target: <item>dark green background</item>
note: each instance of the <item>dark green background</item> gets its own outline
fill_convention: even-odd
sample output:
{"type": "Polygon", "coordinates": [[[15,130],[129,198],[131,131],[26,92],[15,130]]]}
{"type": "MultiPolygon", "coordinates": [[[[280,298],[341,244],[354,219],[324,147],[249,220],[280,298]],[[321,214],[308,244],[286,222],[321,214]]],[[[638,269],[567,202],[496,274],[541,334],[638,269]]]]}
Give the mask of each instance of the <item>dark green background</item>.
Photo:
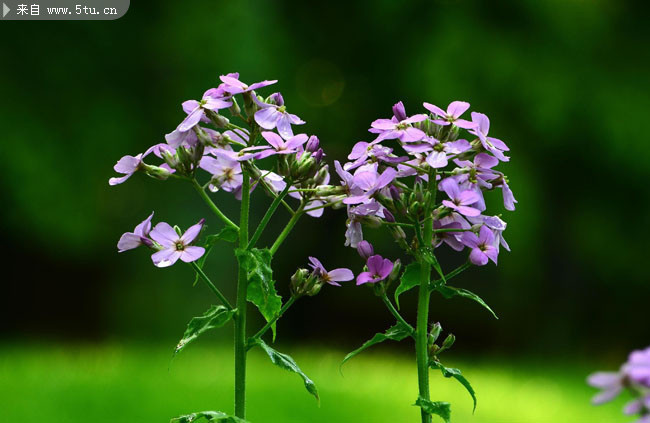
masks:
{"type": "MultiPolygon", "coordinates": [[[[138,153],[161,140],[184,117],[179,104],[216,85],[218,75],[238,70],[245,82],[276,78],[290,110],[308,122],[304,129],[319,136],[330,160],[342,160],[356,140],[369,139],[367,129],[374,118],[390,116],[390,106],[400,99],[413,114],[425,100],[442,106],[459,98],[491,117],[493,135],[509,143],[512,161],[503,167],[519,202],[516,212],[504,215],[509,224],[506,236],[514,252],[501,254],[499,265],[468,271],[457,283],[480,294],[502,318],[495,322],[478,306],[458,300],[433,302],[432,315],[458,336],[457,349],[467,355],[549,353],[559,356],[617,354],[650,343],[647,313],[650,285],[647,273],[648,252],[650,149],[647,133],[648,97],[648,33],[645,15],[633,3],[613,1],[449,1],[407,2],[369,0],[356,2],[235,1],[133,3],[125,18],[112,22],[0,22],[2,48],[0,76],[0,184],[3,278],[0,300],[0,340],[130,339],[175,342],[190,317],[203,311],[211,299],[203,286],[191,288],[191,270],[185,266],[157,270],[144,250],[117,255],[115,245],[119,237],[155,209],[157,218],[186,227],[205,215],[214,229],[217,225],[192,191],[178,182],[159,183],[139,175],[113,189],[106,183],[119,156],[138,153]]],[[[280,326],[280,338],[290,341],[351,347],[389,324],[389,316],[368,289],[347,285],[339,289],[327,287],[319,296],[299,302],[280,326]]],[[[353,250],[343,249],[344,213],[328,211],[322,220],[303,219],[275,260],[277,280],[285,296],[287,278],[313,254],[329,266],[346,265],[358,273],[362,264],[353,250]]],[[[212,254],[208,269],[227,293],[232,294],[234,260],[226,247],[212,254]]],[[[225,210],[234,211],[236,204],[227,194],[216,195],[225,210]]],[[[377,247],[388,256],[398,253],[387,239],[377,247]]],[[[269,233],[278,233],[287,216],[282,214],[269,233]]],[[[254,214],[258,219],[267,200],[258,198],[254,214]]],[[[459,258],[442,256],[450,264],[459,258]]]]}

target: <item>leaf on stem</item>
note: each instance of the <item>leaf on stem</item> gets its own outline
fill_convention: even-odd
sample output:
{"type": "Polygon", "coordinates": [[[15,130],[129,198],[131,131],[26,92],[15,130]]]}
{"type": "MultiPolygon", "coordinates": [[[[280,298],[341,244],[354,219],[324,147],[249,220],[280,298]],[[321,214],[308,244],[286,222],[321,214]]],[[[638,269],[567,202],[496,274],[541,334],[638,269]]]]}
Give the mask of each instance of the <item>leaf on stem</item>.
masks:
{"type": "Polygon", "coordinates": [[[206,422],[219,423],[248,423],[247,421],[237,417],[228,415],[222,412],[218,411],[205,411],[201,412],[197,412],[181,416],[171,419],[170,423],[193,423],[199,421],[203,418],[206,422]]]}
{"type": "Polygon", "coordinates": [[[477,401],[475,392],[468,380],[464,377],[459,369],[455,368],[448,368],[444,366],[441,362],[437,361],[431,360],[429,364],[431,368],[440,369],[442,373],[445,378],[453,378],[463,385],[468,392],[472,398],[473,402],[473,413],[475,410],[477,405],[477,401]]]}
{"type": "MultiPolygon", "coordinates": [[[[247,292],[247,300],[252,303],[255,304],[268,323],[279,313],[282,307],[282,299],[277,293],[272,275],[271,263],[272,257],[271,253],[269,249],[243,249],[239,248],[234,251],[238,261],[247,272],[248,287],[247,292]]],[[[275,322],[272,326],[273,336],[275,338],[276,327],[275,322]]]]}
{"type": "Polygon", "coordinates": [[[221,305],[213,305],[201,316],[192,318],[188,324],[183,337],[177,345],[174,351],[174,356],[184,349],[187,345],[196,339],[202,334],[208,330],[220,327],[226,324],[233,317],[235,310],[230,311],[225,307],[221,305]]]}
{"type": "Polygon", "coordinates": [[[206,237],[206,246],[212,245],[221,240],[228,242],[235,243],[238,239],[238,231],[235,227],[227,226],[220,230],[217,234],[210,235],[206,237]]]}
{"type": "Polygon", "coordinates": [[[302,371],[293,358],[286,354],[278,352],[269,346],[261,339],[257,339],[256,344],[260,346],[266,353],[274,364],[286,370],[296,373],[303,379],[305,388],[311,394],[319,401],[320,401],[318,392],[316,386],[312,380],[302,371]]]}
{"type": "Polygon", "coordinates": [[[429,414],[441,416],[445,423],[450,423],[451,410],[450,403],[446,402],[438,401],[432,401],[425,399],[419,396],[414,405],[422,408],[422,410],[429,414]]]}
{"type": "Polygon", "coordinates": [[[350,359],[372,346],[387,340],[400,341],[411,335],[411,329],[400,322],[397,322],[394,326],[390,327],[386,332],[377,334],[363,344],[362,346],[346,355],[341,364],[341,366],[350,359]]]}
{"type": "Polygon", "coordinates": [[[395,300],[398,310],[400,307],[398,298],[401,294],[419,285],[420,281],[420,263],[414,262],[407,265],[403,273],[400,281],[400,285],[396,289],[394,296],[395,300]]]}
{"type": "Polygon", "coordinates": [[[486,302],[477,295],[470,291],[462,288],[458,288],[447,285],[440,285],[435,287],[435,290],[439,292],[447,299],[451,298],[455,296],[459,296],[470,299],[477,302],[489,311],[494,317],[494,318],[498,319],[497,315],[494,312],[487,304],[486,302]]]}

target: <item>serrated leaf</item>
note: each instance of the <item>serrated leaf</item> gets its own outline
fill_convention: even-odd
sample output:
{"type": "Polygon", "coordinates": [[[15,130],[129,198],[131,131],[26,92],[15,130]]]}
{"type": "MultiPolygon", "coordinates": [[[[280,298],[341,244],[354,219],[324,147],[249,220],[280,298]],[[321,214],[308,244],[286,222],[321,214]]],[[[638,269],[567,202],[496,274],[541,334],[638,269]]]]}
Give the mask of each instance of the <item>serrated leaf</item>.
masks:
{"type": "Polygon", "coordinates": [[[420,263],[414,262],[406,266],[404,271],[400,280],[400,285],[396,289],[394,296],[398,310],[400,306],[398,297],[403,293],[413,288],[419,284],[420,272],[420,263]]]}
{"type": "Polygon", "coordinates": [[[203,420],[207,422],[218,423],[248,423],[247,421],[237,417],[228,415],[222,412],[216,411],[204,411],[202,412],[197,412],[177,417],[170,420],[170,423],[192,423],[203,420]]]}
{"type": "Polygon", "coordinates": [[[411,329],[400,322],[397,322],[394,326],[390,327],[386,332],[376,334],[369,340],[365,342],[362,346],[346,355],[341,364],[341,366],[350,359],[372,346],[387,340],[400,341],[411,335],[411,329]]]}
{"type": "Polygon", "coordinates": [[[306,390],[311,394],[319,401],[319,395],[316,386],[312,380],[302,371],[293,358],[286,354],[278,352],[269,346],[261,339],[257,339],[256,343],[267,353],[273,364],[274,364],[284,369],[298,374],[303,380],[306,390]]]}
{"type": "Polygon", "coordinates": [[[175,348],[174,355],[178,354],[181,351],[190,343],[196,339],[202,334],[208,330],[220,327],[226,324],[233,317],[235,310],[229,310],[225,307],[221,305],[213,305],[201,316],[192,318],[188,324],[183,337],[175,348]]]}
{"type": "MultiPolygon", "coordinates": [[[[271,321],[279,312],[282,306],[282,299],[277,293],[272,275],[271,263],[272,257],[270,250],[266,249],[243,249],[237,248],[235,252],[238,262],[243,266],[247,273],[248,284],[247,295],[247,300],[256,305],[261,313],[267,321],[271,321]]],[[[272,324],[273,336],[275,338],[276,327],[272,324]]]]}
{"type": "Polygon", "coordinates": [[[439,285],[434,288],[444,296],[447,299],[451,298],[455,296],[459,296],[470,299],[477,302],[489,311],[494,317],[494,318],[498,319],[497,315],[494,312],[487,304],[486,302],[477,295],[470,291],[462,288],[458,288],[447,285],[439,285]]]}
{"type": "Polygon", "coordinates": [[[210,235],[206,237],[206,245],[212,245],[221,240],[228,242],[235,243],[238,239],[239,234],[237,229],[229,226],[226,226],[220,230],[217,234],[210,235]]]}
{"type": "Polygon", "coordinates": [[[432,401],[425,399],[419,396],[414,405],[420,407],[427,413],[433,415],[437,415],[443,419],[445,423],[450,423],[451,414],[451,410],[450,403],[446,402],[438,401],[432,401]]]}
{"type": "Polygon", "coordinates": [[[453,378],[463,385],[468,392],[472,398],[473,402],[473,413],[475,410],[477,405],[477,401],[476,394],[473,388],[469,382],[462,374],[460,370],[456,368],[450,368],[446,367],[438,361],[433,361],[433,359],[430,363],[430,367],[440,369],[444,377],[449,378],[453,378]]]}

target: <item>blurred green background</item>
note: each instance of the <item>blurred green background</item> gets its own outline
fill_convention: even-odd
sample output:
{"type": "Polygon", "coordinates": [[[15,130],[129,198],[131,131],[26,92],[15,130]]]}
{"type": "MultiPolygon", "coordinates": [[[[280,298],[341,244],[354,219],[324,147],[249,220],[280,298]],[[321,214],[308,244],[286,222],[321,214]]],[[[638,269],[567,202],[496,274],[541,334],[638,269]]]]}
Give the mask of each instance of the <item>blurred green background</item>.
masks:
{"type": "MultiPolygon", "coordinates": [[[[290,110],[308,122],[304,129],[319,136],[330,161],[343,159],[356,140],[369,140],[367,129],[374,118],[389,117],[392,104],[403,99],[409,113],[420,112],[422,100],[443,106],[454,100],[466,100],[492,119],[491,133],[510,145],[512,161],[503,167],[519,202],[516,212],[503,215],[509,225],[505,235],[513,251],[501,255],[498,265],[467,271],[456,283],[481,295],[501,317],[497,322],[472,302],[434,300],[431,314],[458,337],[452,355],[476,386],[480,405],[472,418],[470,401],[451,381],[432,379],[438,399],[452,400],[458,422],[624,422],[616,405],[592,409],[584,378],[591,370],[618,366],[629,350],[650,344],[647,307],[650,290],[648,267],[650,147],[645,131],[649,101],[649,31],[641,3],[606,0],[532,1],[324,1],[134,2],[125,17],[115,22],[0,22],[0,36],[3,41],[0,92],[2,232],[5,240],[0,316],[0,421],[35,422],[49,417],[58,422],[157,421],[200,408],[230,411],[232,374],[228,328],[196,350],[178,358],[168,373],[169,354],[190,318],[203,312],[212,300],[202,285],[192,289],[190,268],[178,265],[168,269],[154,269],[145,250],[117,255],[116,240],[155,209],[157,218],[186,227],[209,213],[191,191],[178,182],[161,183],[138,175],[119,187],[108,187],[114,163],[124,154],[135,154],[160,141],[184,118],[179,104],[216,85],[218,75],[238,70],[245,82],[276,78],[290,110]]],[[[347,364],[344,378],[337,373],[343,355],[391,323],[390,316],[369,290],[348,285],[296,303],[279,327],[280,343],[322,387],[321,409],[303,391],[299,381],[255,357],[251,363],[250,417],[254,422],[413,421],[415,389],[411,345],[384,346],[347,364]]],[[[327,265],[361,269],[355,252],[343,248],[344,213],[330,211],[320,220],[303,219],[275,260],[275,276],[285,297],[288,277],[313,254],[327,265]]],[[[212,253],[207,266],[227,294],[233,295],[234,259],[225,247],[212,253]]],[[[384,256],[398,254],[391,242],[373,237],[384,256]]],[[[229,212],[238,205],[222,192],[215,199],[229,212]]],[[[278,216],[268,238],[279,231],[287,216],[278,216]]],[[[252,215],[261,217],[266,199],[258,199],[252,215]]],[[[414,308],[415,298],[404,295],[404,309],[414,308]]],[[[443,253],[443,263],[458,259],[443,253]]]]}

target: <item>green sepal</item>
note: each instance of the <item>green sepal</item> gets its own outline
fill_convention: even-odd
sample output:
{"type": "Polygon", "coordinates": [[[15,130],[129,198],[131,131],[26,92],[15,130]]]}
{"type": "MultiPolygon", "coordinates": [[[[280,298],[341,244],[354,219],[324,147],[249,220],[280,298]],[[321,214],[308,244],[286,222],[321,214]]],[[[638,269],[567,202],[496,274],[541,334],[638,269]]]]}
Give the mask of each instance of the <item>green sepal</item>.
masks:
{"type": "MultiPolygon", "coordinates": [[[[248,286],[247,291],[247,300],[256,305],[260,312],[268,323],[278,314],[282,307],[282,299],[277,293],[272,275],[272,270],[271,265],[272,255],[269,249],[246,249],[236,248],[235,253],[238,261],[243,267],[247,273],[248,286]]],[[[274,340],[276,333],[276,326],[275,323],[271,326],[274,340]]]]}
{"type": "Polygon", "coordinates": [[[428,414],[437,415],[443,419],[445,423],[450,423],[451,413],[451,408],[450,403],[446,402],[438,401],[432,401],[425,399],[419,396],[414,405],[422,408],[422,410],[428,414]]]}
{"type": "Polygon", "coordinates": [[[199,421],[203,419],[207,422],[218,423],[249,423],[246,420],[233,416],[228,415],[222,412],[216,411],[205,411],[201,412],[197,412],[170,419],[170,423],[193,423],[199,421]]]}
{"type": "Polygon", "coordinates": [[[224,325],[231,319],[237,310],[229,310],[225,307],[221,305],[213,305],[201,316],[192,318],[188,324],[183,336],[177,345],[174,351],[174,356],[184,349],[187,345],[196,339],[202,334],[208,330],[220,327],[224,325]]]}
{"type": "Polygon", "coordinates": [[[411,335],[411,329],[400,322],[397,322],[394,326],[390,327],[386,332],[376,334],[369,340],[365,342],[362,346],[346,355],[340,366],[341,366],[349,360],[363,351],[372,346],[387,340],[400,341],[411,335]]]}
{"type": "Polygon", "coordinates": [[[400,308],[398,296],[420,284],[420,263],[414,262],[407,265],[401,277],[400,284],[396,289],[394,295],[395,301],[398,309],[400,308]]]}
{"type": "Polygon", "coordinates": [[[442,294],[444,298],[449,299],[455,296],[458,296],[470,299],[478,303],[488,310],[494,317],[494,318],[498,319],[498,317],[492,309],[488,306],[486,302],[477,295],[470,291],[466,289],[453,287],[448,285],[437,285],[434,289],[442,294]]]}
{"type": "Polygon", "coordinates": [[[317,388],[313,381],[303,372],[292,357],[286,354],[278,352],[269,346],[261,339],[257,339],[256,344],[260,346],[266,353],[274,364],[284,369],[298,374],[303,380],[306,390],[320,402],[320,400],[317,388]]]}
{"type": "Polygon", "coordinates": [[[460,370],[456,368],[451,368],[445,367],[440,361],[431,360],[429,364],[431,368],[440,369],[442,373],[445,378],[453,378],[463,385],[470,395],[473,401],[473,412],[476,410],[477,402],[476,394],[473,388],[469,382],[462,374],[460,370]]]}

